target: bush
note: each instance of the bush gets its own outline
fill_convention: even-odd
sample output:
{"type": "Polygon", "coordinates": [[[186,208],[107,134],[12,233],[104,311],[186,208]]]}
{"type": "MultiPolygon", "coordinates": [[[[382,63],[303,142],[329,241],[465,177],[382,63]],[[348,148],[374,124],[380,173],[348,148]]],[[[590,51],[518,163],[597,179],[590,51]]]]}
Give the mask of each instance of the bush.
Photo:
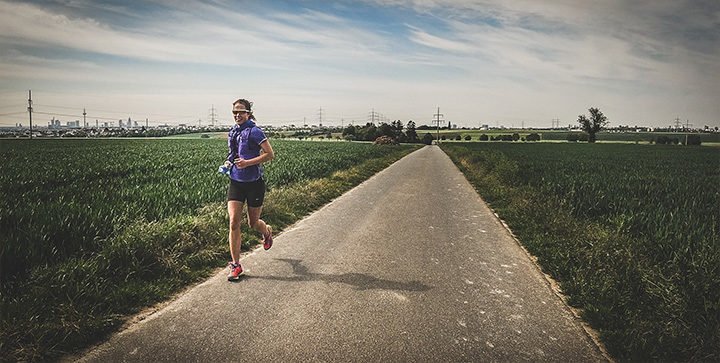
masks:
{"type": "Polygon", "coordinates": [[[464,139],[467,141],[469,141],[473,138],[469,135],[466,135],[464,139]]]}
{"type": "Polygon", "coordinates": [[[576,133],[569,133],[567,136],[567,141],[570,142],[577,142],[579,139],[579,135],[576,133]]]}
{"type": "Polygon", "coordinates": [[[431,145],[432,143],[433,138],[431,134],[430,133],[426,133],[423,137],[422,139],[422,143],[427,145],[431,145]]]}
{"type": "Polygon", "coordinates": [[[697,146],[701,145],[701,139],[700,135],[688,135],[687,138],[687,145],[697,145],[697,146]]]}
{"type": "Polygon", "coordinates": [[[482,134],[479,138],[480,141],[488,141],[489,139],[488,135],[486,134],[482,134]]]}
{"type": "Polygon", "coordinates": [[[394,138],[384,135],[375,139],[374,144],[381,145],[394,145],[398,144],[397,140],[394,138]]]}
{"type": "Polygon", "coordinates": [[[663,135],[659,136],[658,136],[656,140],[656,144],[661,145],[668,145],[672,144],[676,145],[681,141],[676,137],[670,138],[670,137],[663,135]]]}
{"type": "Polygon", "coordinates": [[[526,140],[529,141],[540,141],[540,135],[536,133],[532,133],[528,135],[527,134],[526,140]]]}

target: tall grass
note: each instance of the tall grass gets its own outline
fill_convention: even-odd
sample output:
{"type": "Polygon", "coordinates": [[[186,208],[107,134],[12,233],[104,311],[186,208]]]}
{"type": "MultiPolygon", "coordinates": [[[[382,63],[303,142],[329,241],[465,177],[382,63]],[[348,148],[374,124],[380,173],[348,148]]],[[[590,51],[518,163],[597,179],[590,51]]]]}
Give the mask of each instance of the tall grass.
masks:
{"type": "MultiPolygon", "coordinates": [[[[0,357],[4,360],[44,360],[82,348],[117,328],[127,316],[148,305],[166,298],[194,281],[204,277],[227,261],[227,212],[223,201],[228,181],[215,170],[225,157],[224,140],[45,140],[0,142],[0,153],[7,162],[3,167],[1,226],[4,233],[0,252],[3,272],[0,284],[0,357]],[[36,168],[29,162],[37,158],[36,150],[43,152],[47,168],[36,168]]],[[[278,158],[266,167],[269,190],[262,217],[278,231],[357,184],[414,149],[406,146],[379,146],[367,144],[295,142],[272,141],[278,158]]],[[[244,250],[258,242],[258,235],[246,230],[243,236],[244,250]]]]}
{"type": "Polygon", "coordinates": [[[667,146],[560,144],[495,144],[444,144],[444,149],[465,173],[480,193],[511,227],[525,246],[536,256],[544,269],[559,280],[571,303],[583,309],[586,320],[601,333],[601,337],[612,354],[623,360],[720,360],[720,166],[720,152],[717,148],[667,146]]]}
{"type": "MultiPolygon", "coordinates": [[[[121,232],[126,226],[139,220],[152,222],[178,215],[188,214],[205,204],[224,200],[227,181],[214,171],[227,155],[225,140],[92,140],[0,140],[0,153],[3,163],[0,179],[0,228],[3,232],[0,254],[1,283],[27,272],[36,265],[49,264],[100,249],[107,237],[121,232]]],[[[273,145],[278,158],[266,166],[267,185],[270,189],[328,175],[334,171],[350,167],[368,159],[382,156],[386,151],[368,144],[293,142],[274,140],[273,145]]]]}

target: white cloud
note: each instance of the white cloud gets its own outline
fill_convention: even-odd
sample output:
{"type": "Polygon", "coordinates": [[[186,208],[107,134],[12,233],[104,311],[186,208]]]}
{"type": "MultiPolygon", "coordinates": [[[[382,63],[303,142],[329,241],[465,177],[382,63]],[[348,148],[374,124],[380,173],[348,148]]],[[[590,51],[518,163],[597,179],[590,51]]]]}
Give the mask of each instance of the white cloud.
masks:
{"type": "Polygon", "coordinates": [[[204,119],[210,104],[225,105],[238,95],[255,98],[264,118],[284,120],[315,117],[320,106],[336,119],[362,116],[374,107],[393,119],[428,120],[437,106],[444,106],[447,119],[467,121],[469,125],[494,120],[517,122],[534,119],[547,124],[556,116],[570,123],[591,105],[602,106],[616,119],[664,118],[668,114],[686,112],[688,117],[710,121],[720,110],[712,95],[720,94],[720,60],[717,31],[720,26],[720,10],[711,11],[684,1],[541,2],[526,0],[504,1],[372,1],[375,11],[405,9],[397,15],[397,23],[381,29],[373,27],[372,20],[342,16],[326,8],[322,11],[297,7],[292,10],[262,9],[265,3],[242,7],[212,3],[189,3],[180,8],[168,1],[162,17],[148,16],[124,6],[103,9],[104,14],[120,14],[117,21],[106,23],[91,14],[100,5],[74,0],[65,5],[74,10],[65,12],[29,4],[0,1],[0,90],[46,84],[44,95],[72,104],[86,104],[71,99],[96,100],[92,95],[109,93],[123,104],[145,113],[161,114],[169,102],[182,114],[194,114],[204,119]],[[58,83],[79,96],[60,94],[58,83]],[[688,17],[687,27],[674,22],[688,17]],[[121,20],[131,16],[133,25],[121,20]]]}

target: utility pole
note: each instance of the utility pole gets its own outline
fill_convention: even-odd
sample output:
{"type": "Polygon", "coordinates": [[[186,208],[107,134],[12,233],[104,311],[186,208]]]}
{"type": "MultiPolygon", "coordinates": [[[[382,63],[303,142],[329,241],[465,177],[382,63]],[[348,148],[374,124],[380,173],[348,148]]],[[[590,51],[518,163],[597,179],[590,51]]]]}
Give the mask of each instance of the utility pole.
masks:
{"type": "Polygon", "coordinates": [[[87,128],[86,113],[87,115],[85,107],[83,110],[83,127],[86,128],[87,128]]]}
{"type": "Polygon", "coordinates": [[[322,107],[320,107],[319,110],[318,115],[319,113],[319,127],[322,128],[322,107]]]}
{"type": "Polygon", "coordinates": [[[436,142],[439,146],[440,142],[439,131],[439,126],[441,121],[440,117],[444,115],[440,113],[440,109],[438,105],[437,112],[437,113],[433,115],[435,117],[436,121],[436,131],[437,137],[436,142]]]}
{"type": "Polygon", "coordinates": [[[380,116],[379,115],[379,114],[374,111],[374,109],[373,107],[370,116],[372,125],[373,124],[375,124],[375,119],[380,116]]]}
{"type": "Polygon", "coordinates": [[[214,127],[215,126],[215,122],[217,115],[215,111],[214,105],[213,103],[211,110],[211,112],[209,116],[211,121],[211,125],[214,127]]]}
{"type": "Polygon", "coordinates": [[[679,118],[680,117],[676,117],[675,122],[675,128],[678,129],[680,128],[681,122],[679,118]]]}
{"type": "Polygon", "coordinates": [[[555,118],[553,119],[552,120],[552,129],[559,128],[559,120],[560,122],[559,118],[555,118]]]}
{"type": "MultiPolygon", "coordinates": [[[[694,125],[692,124],[690,124],[688,119],[686,119],[686,123],[685,127],[686,131],[690,132],[690,126],[694,125]]],[[[689,133],[686,133],[686,137],[685,144],[687,147],[688,143],[689,133]]]]}
{"type": "Polygon", "coordinates": [[[33,110],[32,103],[31,90],[29,90],[28,107],[27,109],[29,113],[30,133],[30,138],[31,140],[33,135],[32,118],[32,114],[33,110]]]}

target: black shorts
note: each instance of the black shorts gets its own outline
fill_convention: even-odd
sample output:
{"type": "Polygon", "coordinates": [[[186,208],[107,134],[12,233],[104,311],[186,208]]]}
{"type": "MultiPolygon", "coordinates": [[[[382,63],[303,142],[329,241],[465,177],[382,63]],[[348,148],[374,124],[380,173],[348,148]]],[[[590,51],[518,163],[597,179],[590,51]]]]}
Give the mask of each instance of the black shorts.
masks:
{"type": "Polygon", "coordinates": [[[261,178],[256,181],[250,182],[240,182],[230,179],[230,184],[228,190],[228,201],[235,200],[233,201],[247,202],[248,207],[252,207],[254,208],[263,206],[265,191],[265,181],[261,178]]]}

